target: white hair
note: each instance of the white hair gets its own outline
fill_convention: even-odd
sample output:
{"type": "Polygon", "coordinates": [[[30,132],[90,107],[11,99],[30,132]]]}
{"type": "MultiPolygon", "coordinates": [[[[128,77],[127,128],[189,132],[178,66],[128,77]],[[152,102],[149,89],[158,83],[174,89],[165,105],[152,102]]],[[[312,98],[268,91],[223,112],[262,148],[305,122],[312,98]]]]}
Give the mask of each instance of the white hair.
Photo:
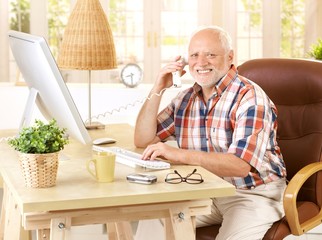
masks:
{"type": "Polygon", "coordinates": [[[189,40],[188,45],[189,46],[190,46],[190,42],[193,37],[199,32],[205,30],[210,30],[214,32],[219,34],[219,38],[221,42],[222,46],[226,51],[227,52],[231,50],[232,50],[232,40],[229,34],[225,30],[220,27],[216,26],[201,26],[192,33],[189,40]]]}

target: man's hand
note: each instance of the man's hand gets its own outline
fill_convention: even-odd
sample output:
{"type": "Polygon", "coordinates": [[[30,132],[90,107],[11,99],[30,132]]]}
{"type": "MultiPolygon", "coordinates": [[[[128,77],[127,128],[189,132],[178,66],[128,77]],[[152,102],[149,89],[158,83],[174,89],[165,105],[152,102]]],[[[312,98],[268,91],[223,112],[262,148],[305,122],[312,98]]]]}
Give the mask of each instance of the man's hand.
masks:
{"type": "Polygon", "coordinates": [[[147,146],[142,155],[142,159],[147,160],[154,160],[158,157],[168,160],[173,163],[180,163],[180,159],[179,157],[180,153],[180,149],[170,146],[162,142],[158,142],[158,143],[147,146]]]}
{"type": "Polygon", "coordinates": [[[155,85],[159,87],[156,88],[161,89],[168,88],[172,86],[173,84],[173,77],[172,73],[178,71],[182,72],[181,76],[185,74],[186,71],[184,70],[183,69],[186,64],[185,62],[179,61],[181,58],[181,56],[176,56],[178,57],[175,57],[174,61],[169,63],[162,68],[159,73],[155,85]]]}

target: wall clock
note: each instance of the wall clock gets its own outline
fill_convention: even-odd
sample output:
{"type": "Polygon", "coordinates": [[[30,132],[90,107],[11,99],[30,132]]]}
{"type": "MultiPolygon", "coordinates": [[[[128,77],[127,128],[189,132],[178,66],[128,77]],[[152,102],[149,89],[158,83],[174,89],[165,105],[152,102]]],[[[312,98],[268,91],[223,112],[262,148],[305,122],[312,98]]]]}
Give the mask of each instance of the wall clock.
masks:
{"type": "Polygon", "coordinates": [[[121,79],[122,83],[129,87],[133,88],[133,87],[137,86],[142,79],[143,77],[143,72],[139,65],[138,65],[134,63],[129,63],[122,69],[121,74],[121,79]]]}

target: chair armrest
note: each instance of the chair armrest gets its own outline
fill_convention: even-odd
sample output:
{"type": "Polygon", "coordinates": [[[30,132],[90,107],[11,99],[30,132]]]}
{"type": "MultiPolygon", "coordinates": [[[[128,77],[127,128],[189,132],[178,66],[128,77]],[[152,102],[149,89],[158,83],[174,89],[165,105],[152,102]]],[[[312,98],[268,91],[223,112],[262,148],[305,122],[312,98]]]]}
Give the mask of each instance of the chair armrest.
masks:
{"type": "Polygon", "coordinates": [[[300,224],[298,215],[297,204],[296,204],[298,192],[307,179],[317,172],[322,170],[322,162],[315,162],[317,163],[312,163],[304,167],[296,173],[289,183],[285,191],[284,196],[283,202],[285,213],[285,215],[292,233],[294,235],[301,235],[306,232],[310,230],[318,225],[322,223],[322,207],[320,210],[319,214],[301,224],[300,224]]]}

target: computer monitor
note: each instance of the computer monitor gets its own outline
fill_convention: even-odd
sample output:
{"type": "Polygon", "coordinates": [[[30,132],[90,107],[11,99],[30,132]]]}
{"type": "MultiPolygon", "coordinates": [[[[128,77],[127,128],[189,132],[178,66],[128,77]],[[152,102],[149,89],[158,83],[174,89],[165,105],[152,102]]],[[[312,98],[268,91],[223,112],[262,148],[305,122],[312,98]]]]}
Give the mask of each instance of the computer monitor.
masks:
{"type": "Polygon", "coordinates": [[[46,41],[43,37],[15,31],[9,31],[9,41],[12,52],[21,73],[30,91],[29,97],[27,101],[25,110],[22,117],[21,126],[26,126],[30,125],[32,110],[36,104],[44,117],[48,120],[54,118],[61,128],[66,128],[68,135],[84,144],[90,143],[91,139],[87,130],[67,87],[63,79],[59,69],[53,57],[46,41]]]}

